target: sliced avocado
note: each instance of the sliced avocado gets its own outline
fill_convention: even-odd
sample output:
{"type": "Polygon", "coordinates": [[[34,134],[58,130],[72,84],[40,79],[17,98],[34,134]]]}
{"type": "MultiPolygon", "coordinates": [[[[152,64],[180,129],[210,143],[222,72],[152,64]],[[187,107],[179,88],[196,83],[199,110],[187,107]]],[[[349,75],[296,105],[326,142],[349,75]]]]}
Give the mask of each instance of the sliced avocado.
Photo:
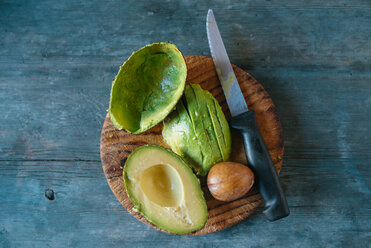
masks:
{"type": "Polygon", "coordinates": [[[207,168],[211,167],[219,157],[219,153],[215,154],[215,153],[211,145],[212,143],[209,133],[205,127],[202,118],[203,118],[200,107],[197,101],[195,93],[190,85],[186,85],[184,93],[185,94],[188,112],[194,128],[198,144],[203,154],[203,160],[201,166],[203,171],[198,175],[205,176],[208,172],[207,168]],[[214,157],[217,156],[217,159],[214,157]]]}
{"type": "Polygon", "coordinates": [[[192,84],[190,85],[196,97],[196,101],[198,106],[198,112],[200,115],[200,120],[203,122],[197,126],[203,126],[204,131],[209,139],[208,143],[203,145],[210,146],[213,154],[212,158],[208,163],[203,166],[205,171],[209,171],[212,166],[217,163],[223,161],[221,149],[219,146],[218,138],[216,134],[215,128],[216,128],[212,120],[212,117],[209,110],[208,105],[212,103],[207,100],[205,95],[207,91],[205,91],[201,88],[199,84],[192,84]]]}
{"type": "Polygon", "coordinates": [[[146,145],[138,148],[130,155],[125,164],[124,171],[124,181],[126,190],[129,197],[136,209],[149,221],[155,225],[171,233],[178,234],[185,234],[200,229],[205,225],[208,215],[207,207],[199,181],[192,171],[179,156],[167,149],[153,145],[146,145]]]}
{"type": "Polygon", "coordinates": [[[202,170],[201,164],[203,163],[203,156],[195,133],[194,128],[188,113],[184,106],[183,102],[182,100],[177,103],[176,108],[163,122],[164,125],[162,134],[164,139],[174,152],[181,156],[186,160],[187,164],[191,166],[195,170],[197,174],[200,174],[202,170]]]}
{"type": "Polygon", "coordinates": [[[231,136],[228,124],[220,106],[214,97],[208,91],[204,90],[198,85],[186,85],[182,100],[183,104],[178,103],[177,110],[167,117],[164,122],[163,135],[166,141],[173,150],[184,158],[200,176],[205,176],[212,166],[219,162],[228,160],[231,152],[231,136]]]}
{"type": "Polygon", "coordinates": [[[231,136],[229,126],[227,121],[218,102],[217,101],[210,92],[203,90],[204,96],[207,103],[207,106],[215,132],[223,160],[224,161],[228,161],[231,151],[231,136]]]}
{"type": "Polygon", "coordinates": [[[225,145],[223,150],[222,151],[224,155],[224,157],[223,155],[224,161],[228,161],[230,157],[232,144],[231,133],[228,122],[226,119],[221,107],[216,99],[212,96],[215,110],[217,119],[221,128],[221,131],[223,135],[223,140],[225,145]]]}
{"type": "Polygon", "coordinates": [[[161,43],[154,43],[146,46],[133,53],[121,67],[118,74],[112,84],[109,113],[112,122],[117,129],[125,129],[129,132],[134,133],[140,133],[145,131],[162,121],[167,116],[177,103],[183,92],[185,84],[187,69],[184,59],[181,53],[175,45],[163,42],[161,43]]]}

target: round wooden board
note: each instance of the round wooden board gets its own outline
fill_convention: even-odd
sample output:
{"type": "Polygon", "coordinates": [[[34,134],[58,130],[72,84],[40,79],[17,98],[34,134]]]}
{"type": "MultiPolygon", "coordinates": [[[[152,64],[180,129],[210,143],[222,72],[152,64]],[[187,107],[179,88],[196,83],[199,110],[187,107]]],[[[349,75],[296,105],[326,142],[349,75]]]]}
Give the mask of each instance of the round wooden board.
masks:
{"type": "MultiPolygon", "coordinates": [[[[147,144],[154,144],[169,148],[162,137],[162,123],[141,134],[135,135],[115,129],[107,113],[102,129],[100,148],[103,170],[109,185],[116,197],[120,202],[135,218],[148,225],[159,230],[164,231],[150,223],[139,213],[132,211],[133,205],[127,196],[124,185],[122,168],[129,154],[138,147],[147,144]]],[[[234,70],[249,109],[255,110],[258,125],[271,156],[277,170],[279,172],[282,165],[282,159],[284,150],[283,143],[283,136],[282,127],[278,117],[275,105],[268,94],[264,89],[256,80],[243,70],[233,65],[234,70]]],[[[203,229],[194,232],[188,235],[200,235],[219,231],[229,227],[238,223],[249,216],[263,201],[258,191],[255,186],[244,196],[232,202],[221,202],[213,198],[209,192],[206,183],[206,178],[200,178],[201,184],[207,202],[208,210],[208,219],[206,224],[203,229]]],[[[228,120],[231,116],[221,86],[217,77],[213,62],[210,57],[200,56],[185,56],[188,70],[186,83],[199,83],[203,89],[210,91],[219,102],[228,120]]],[[[243,145],[240,137],[238,133],[232,130],[232,150],[231,161],[240,162],[246,164],[246,160],[243,145]]]]}

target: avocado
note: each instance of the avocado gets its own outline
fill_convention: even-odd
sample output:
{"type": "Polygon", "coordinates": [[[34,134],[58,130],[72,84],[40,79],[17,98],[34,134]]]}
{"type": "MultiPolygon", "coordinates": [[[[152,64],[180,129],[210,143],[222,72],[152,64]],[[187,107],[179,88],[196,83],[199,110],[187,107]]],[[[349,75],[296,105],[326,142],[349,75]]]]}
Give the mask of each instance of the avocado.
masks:
{"type": "Polygon", "coordinates": [[[177,103],[176,108],[170,115],[165,118],[164,122],[164,126],[162,134],[164,139],[174,152],[183,157],[187,163],[187,164],[191,166],[197,174],[201,174],[202,169],[199,165],[203,163],[203,154],[198,143],[198,142],[192,122],[184,105],[182,102],[186,100],[182,96],[182,100],[177,103]]]}
{"type": "Polygon", "coordinates": [[[201,173],[198,174],[201,176],[205,176],[207,173],[209,168],[214,164],[221,161],[219,152],[215,153],[214,149],[213,151],[214,146],[212,138],[209,133],[202,120],[204,118],[201,111],[199,104],[197,101],[197,97],[195,93],[190,85],[186,85],[184,93],[186,100],[188,112],[193,125],[196,136],[197,143],[203,153],[202,164],[198,166],[201,168],[201,173]]]}
{"type": "Polygon", "coordinates": [[[167,149],[154,145],[146,145],[138,148],[129,156],[125,164],[124,171],[124,181],[127,194],[134,206],[136,211],[140,212],[146,219],[155,225],[171,233],[178,234],[185,234],[200,229],[205,225],[208,215],[207,207],[199,181],[188,165],[179,156],[167,149]]]}
{"type": "Polygon", "coordinates": [[[197,102],[199,118],[201,119],[202,123],[197,125],[196,128],[197,129],[203,125],[203,130],[199,131],[205,133],[208,139],[208,146],[210,146],[211,151],[213,155],[208,163],[203,166],[204,171],[209,171],[212,166],[217,163],[223,161],[221,150],[219,146],[216,134],[215,126],[213,125],[212,118],[208,109],[208,105],[211,102],[207,102],[205,95],[207,91],[205,91],[201,88],[199,84],[190,84],[185,87],[190,87],[193,91],[196,97],[195,101],[197,102]]]}
{"type": "Polygon", "coordinates": [[[137,134],[145,131],[162,121],[170,112],[174,107],[180,98],[184,90],[185,83],[187,72],[185,61],[181,53],[175,45],[168,43],[162,42],[148,45],[134,52],[121,67],[112,84],[109,112],[111,120],[115,127],[120,130],[125,129],[131,133],[137,134]]]}
{"type": "Polygon", "coordinates": [[[209,92],[204,90],[198,85],[190,84],[192,85],[186,85],[183,99],[176,106],[177,110],[171,113],[165,120],[162,134],[165,140],[174,152],[183,157],[199,176],[205,176],[212,166],[217,163],[228,160],[231,152],[231,136],[229,127],[221,108],[215,98],[209,92]]]}
{"type": "Polygon", "coordinates": [[[230,157],[231,151],[231,134],[228,123],[219,104],[215,98],[213,97],[211,93],[207,91],[203,91],[204,93],[205,100],[207,101],[207,106],[213,125],[216,135],[218,143],[221,153],[223,160],[224,161],[228,161],[230,157]]]}

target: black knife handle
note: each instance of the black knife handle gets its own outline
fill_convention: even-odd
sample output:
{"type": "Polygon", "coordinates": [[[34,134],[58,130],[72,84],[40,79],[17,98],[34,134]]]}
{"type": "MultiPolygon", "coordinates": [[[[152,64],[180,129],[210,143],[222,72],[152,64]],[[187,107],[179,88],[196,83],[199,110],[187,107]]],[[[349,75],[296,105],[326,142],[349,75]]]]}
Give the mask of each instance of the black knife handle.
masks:
{"type": "Polygon", "coordinates": [[[243,139],[246,157],[255,175],[258,184],[259,190],[265,202],[265,207],[263,212],[270,221],[278,220],[289,215],[289,210],[286,199],[284,194],[275,168],[260,132],[256,121],[255,112],[250,110],[232,118],[230,122],[232,128],[239,130],[243,139]]]}

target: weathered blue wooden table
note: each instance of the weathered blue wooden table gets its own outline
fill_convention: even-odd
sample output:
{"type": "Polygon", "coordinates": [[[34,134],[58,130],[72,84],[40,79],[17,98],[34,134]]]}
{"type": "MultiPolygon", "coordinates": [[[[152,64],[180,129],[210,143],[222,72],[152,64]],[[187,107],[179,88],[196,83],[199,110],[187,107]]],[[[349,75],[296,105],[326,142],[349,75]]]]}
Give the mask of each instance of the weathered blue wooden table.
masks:
{"type": "Polygon", "coordinates": [[[271,1],[124,1],[12,1],[0,0],[0,247],[270,247],[370,247],[371,241],[371,123],[371,4],[370,0],[344,1],[303,1],[299,0],[271,1]],[[176,236],[157,231],[137,221],[119,203],[109,189],[102,171],[99,153],[99,136],[108,105],[111,82],[125,59],[135,50],[146,44],[158,41],[169,41],[176,44],[185,55],[209,55],[205,26],[205,18],[208,8],[213,8],[232,62],[251,73],[266,89],[276,104],[284,128],[285,150],[284,162],[280,177],[286,193],[291,212],[289,217],[272,223],[268,222],[259,210],[242,223],[221,232],[198,237],[176,236]],[[45,196],[45,189],[55,190],[55,200],[48,200],[45,196]]]}

